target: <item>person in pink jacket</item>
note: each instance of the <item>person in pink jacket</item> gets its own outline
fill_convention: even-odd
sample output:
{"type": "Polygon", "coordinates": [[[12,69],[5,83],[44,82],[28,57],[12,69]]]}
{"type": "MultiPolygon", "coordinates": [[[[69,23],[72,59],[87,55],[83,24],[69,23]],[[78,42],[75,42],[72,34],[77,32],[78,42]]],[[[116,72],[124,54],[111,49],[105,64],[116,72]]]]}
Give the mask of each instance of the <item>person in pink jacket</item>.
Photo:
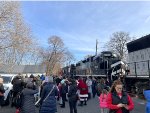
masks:
{"type": "Polygon", "coordinates": [[[100,107],[101,111],[101,113],[108,113],[107,104],[107,93],[108,93],[106,89],[103,89],[101,94],[99,98],[100,107]]]}

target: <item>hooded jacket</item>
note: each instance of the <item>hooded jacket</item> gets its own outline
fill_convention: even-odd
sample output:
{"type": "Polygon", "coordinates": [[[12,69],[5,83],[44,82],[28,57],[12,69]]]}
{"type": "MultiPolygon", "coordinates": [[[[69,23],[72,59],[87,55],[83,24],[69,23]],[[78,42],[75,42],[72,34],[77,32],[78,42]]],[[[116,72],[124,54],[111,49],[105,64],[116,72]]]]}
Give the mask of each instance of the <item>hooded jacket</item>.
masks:
{"type": "Polygon", "coordinates": [[[147,101],[146,108],[146,113],[150,113],[150,90],[145,90],[144,93],[144,95],[147,101]]]}

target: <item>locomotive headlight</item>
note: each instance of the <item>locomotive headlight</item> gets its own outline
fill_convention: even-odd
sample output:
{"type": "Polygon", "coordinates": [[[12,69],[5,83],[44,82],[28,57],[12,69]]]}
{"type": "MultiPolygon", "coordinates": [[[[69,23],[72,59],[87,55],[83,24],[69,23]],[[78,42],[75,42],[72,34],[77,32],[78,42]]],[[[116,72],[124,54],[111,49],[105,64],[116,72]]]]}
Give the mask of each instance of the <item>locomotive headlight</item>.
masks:
{"type": "Polygon", "coordinates": [[[117,57],[117,55],[115,54],[113,54],[113,57],[117,57]]]}

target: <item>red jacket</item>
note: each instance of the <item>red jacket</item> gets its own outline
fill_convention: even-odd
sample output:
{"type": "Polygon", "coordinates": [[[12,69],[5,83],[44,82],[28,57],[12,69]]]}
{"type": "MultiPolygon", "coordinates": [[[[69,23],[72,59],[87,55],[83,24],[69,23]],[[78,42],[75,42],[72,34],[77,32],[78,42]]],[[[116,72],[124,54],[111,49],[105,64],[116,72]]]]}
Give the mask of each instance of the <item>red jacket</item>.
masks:
{"type": "Polygon", "coordinates": [[[79,81],[78,88],[80,90],[80,94],[88,94],[88,86],[86,85],[87,84],[82,81],[84,80],[79,80],[78,83],[79,81]]]}
{"type": "MultiPolygon", "coordinates": [[[[117,107],[117,105],[112,104],[112,95],[113,94],[109,93],[107,99],[107,104],[109,109],[117,109],[119,110],[115,113],[122,113],[122,112],[121,108],[117,107]]],[[[128,95],[128,100],[129,104],[128,107],[129,109],[127,110],[131,111],[134,107],[133,101],[132,100],[130,96],[128,94],[127,97],[128,95]]]]}
{"type": "Polygon", "coordinates": [[[101,108],[107,108],[107,94],[101,94],[99,98],[100,109],[101,108]]]}

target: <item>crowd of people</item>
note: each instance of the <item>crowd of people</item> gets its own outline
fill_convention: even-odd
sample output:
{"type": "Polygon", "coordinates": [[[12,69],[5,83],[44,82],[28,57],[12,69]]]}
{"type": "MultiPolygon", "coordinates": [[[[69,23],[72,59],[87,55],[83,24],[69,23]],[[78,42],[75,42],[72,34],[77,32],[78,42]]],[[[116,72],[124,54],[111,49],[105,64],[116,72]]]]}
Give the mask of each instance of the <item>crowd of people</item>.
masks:
{"type": "MultiPolygon", "coordinates": [[[[102,79],[104,78],[99,79],[92,77],[82,77],[70,78],[59,76],[60,77],[45,76],[43,75],[36,77],[32,75],[28,76],[22,77],[19,75],[12,80],[12,83],[13,87],[12,92],[11,107],[16,107],[16,111],[20,113],[36,113],[36,107],[38,104],[39,113],[56,113],[57,111],[58,102],[59,104],[62,109],[66,107],[66,103],[69,103],[70,113],[75,113],[80,112],[76,109],[78,108],[77,106],[83,107],[87,105],[89,100],[98,96],[100,109],[100,113],[128,113],[134,108],[134,104],[131,98],[126,92],[123,88],[123,84],[122,83],[119,79],[114,81],[113,82],[108,79],[102,79]],[[16,99],[18,99],[18,93],[20,96],[20,103],[22,104],[16,105],[16,99]],[[37,100],[37,93],[39,93],[40,94],[37,100]]],[[[4,79],[0,78],[0,106],[2,106],[4,101],[4,93],[5,91],[3,85],[3,80],[4,79]]],[[[145,92],[145,96],[146,94],[148,92],[145,92]]],[[[149,110],[148,108],[147,106],[147,110],[149,110]]]]}

